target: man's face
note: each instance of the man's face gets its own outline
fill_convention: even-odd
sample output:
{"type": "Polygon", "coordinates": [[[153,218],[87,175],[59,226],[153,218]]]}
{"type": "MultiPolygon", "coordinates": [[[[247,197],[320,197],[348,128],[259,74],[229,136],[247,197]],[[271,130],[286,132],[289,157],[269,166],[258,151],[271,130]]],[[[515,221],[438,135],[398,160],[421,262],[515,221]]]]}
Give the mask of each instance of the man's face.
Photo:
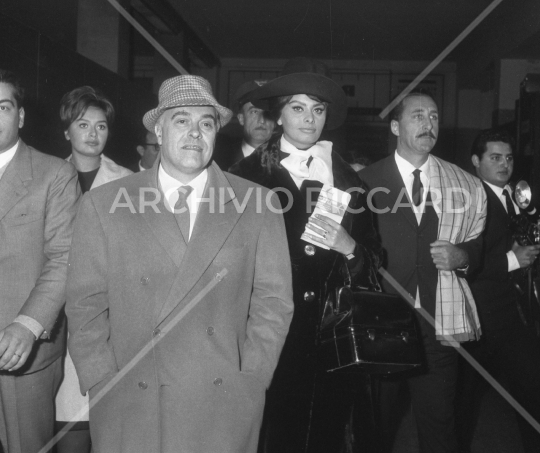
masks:
{"type": "Polygon", "coordinates": [[[488,142],[486,145],[486,150],[480,159],[475,155],[472,156],[472,162],[476,169],[477,176],[481,179],[489,183],[502,188],[507,184],[511,177],[513,172],[514,161],[511,147],[508,143],[500,142],[488,142]]]}
{"type": "Polygon", "coordinates": [[[159,154],[160,148],[157,138],[156,134],[149,131],[145,137],[145,141],[144,145],[137,146],[137,151],[141,157],[141,164],[143,168],[148,169],[152,167],[159,154]]]}
{"type": "Polygon", "coordinates": [[[18,106],[13,94],[13,88],[10,84],[0,83],[0,153],[1,153],[9,149],[15,145],[19,137],[19,129],[24,125],[24,109],[18,106]]]}
{"type": "Polygon", "coordinates": [[[252,146],[256,147],[268,141],[274,129],[275,125],[274,121],[265,117],[264,111],[256,107],[250,102],[248,102],[242,106],[241,112],[237,115],[239,122],[243,127],[245,141],[252,146]]]}
{"type": "Polygon", "coordinates": [[[408,160],[425,160],[436,143],[439,130],[439,123],[437,107],[435,103],[430,97],[421,95],[415,95],[404,99],[404,108],[401,117],[398,121],[392,119],[391,126],[391,130],[397,137],[397,150],[400,155],[408,160]]]}
{"type": "Polygon", "coordinates": [[[219,129],[217,112],[213,106],[182,106],[166,110],[159,119],[155,128],[157,138],[161,148],[161,162],[166,172],[179,181],[186,183],[190,181],[202,172],[209,162],[213,152],[216,135],[219,129]]]}

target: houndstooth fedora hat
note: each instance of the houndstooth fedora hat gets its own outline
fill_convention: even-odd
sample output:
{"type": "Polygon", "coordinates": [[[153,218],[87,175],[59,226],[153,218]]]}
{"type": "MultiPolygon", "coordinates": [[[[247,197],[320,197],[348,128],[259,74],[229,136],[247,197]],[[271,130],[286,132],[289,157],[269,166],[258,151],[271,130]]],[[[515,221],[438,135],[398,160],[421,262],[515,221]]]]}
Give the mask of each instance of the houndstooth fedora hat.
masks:
{"type": "Polygon", "coordinates": [[[231,119],[233,112],[227,108],[219,104],[213,95],[210,83],[202,77],[193,75],[181,75],[165,80],[162,84],[159,91],[159,103],[157,108],[151,110],[144,115],[143,119],[143,123],[147,130],[154,132],[154,128],[158,119],[165,110],[176,107],[185,106],[211,106],[215,107],[219,115],[219,121],[222,127],[226,125],[231,119]]]}

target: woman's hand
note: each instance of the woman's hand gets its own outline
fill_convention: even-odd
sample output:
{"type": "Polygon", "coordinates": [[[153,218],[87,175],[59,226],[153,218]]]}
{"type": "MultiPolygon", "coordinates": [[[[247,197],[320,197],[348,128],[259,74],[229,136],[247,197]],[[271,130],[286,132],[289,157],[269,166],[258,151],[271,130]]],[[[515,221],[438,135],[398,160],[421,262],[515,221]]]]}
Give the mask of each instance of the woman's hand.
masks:
{"type": "Polygon", "coordinates": [[[344,255],[347,255],[354,252],[356,245],[355,241],[341,225],[328,217],[318,214],[314,217],[316,218],[311,217],[308,223],[308,228],[322,236],[322,238],[310,233],[305,233],[309,238],[316,242],[326,246],[344,255]]]}

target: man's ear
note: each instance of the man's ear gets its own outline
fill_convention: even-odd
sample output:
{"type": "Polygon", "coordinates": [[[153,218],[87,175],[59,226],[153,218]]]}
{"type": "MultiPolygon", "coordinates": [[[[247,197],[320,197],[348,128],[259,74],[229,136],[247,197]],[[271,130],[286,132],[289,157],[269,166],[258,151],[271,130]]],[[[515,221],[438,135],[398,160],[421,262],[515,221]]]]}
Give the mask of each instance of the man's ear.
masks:
{"type": "Polygon", "coordinates": [[[237,118],[241,126],[244,126],[245,120],[243,113],[238,113],[237,116],[237,118]]]}
{"type": "Polygon", "coordinates": [[[136,149],[138,153],[141,157],[144,155],[145,149],[143,146],[139,145],[136,148],[136,149]]]}
{"type": "Polygon", "coordinates": [[[20,107],[19,110],[19,129],[23,127],[24,123],[25,116],[25,112],[23,107],[20,107]]]}
{"type": "Polygon", "coordinates": [[[392,133],[397,136],[399,136],[399,122],[395,120],[392,120],[390,124],[392,133]]]}
{"type": "Polygon", "coordinates": [[[64,133],[66,140],[68,140],[69,142],[70,138],[69,135],[68,130],[65,130],[64,133]]]}
{"type": "Polygon", "coordinates": [[[472,155],[471,160],[473,164],[476,168],[479,168],[479,163],[480,161],[477,155],[472,155]]]}
{"type": "Polygon", "coordinates": [[[157,140],[158,143],[161,147],[162,143],[162,127],[160,123],[158,121],[155,125],[154,130],[157,140]]]}

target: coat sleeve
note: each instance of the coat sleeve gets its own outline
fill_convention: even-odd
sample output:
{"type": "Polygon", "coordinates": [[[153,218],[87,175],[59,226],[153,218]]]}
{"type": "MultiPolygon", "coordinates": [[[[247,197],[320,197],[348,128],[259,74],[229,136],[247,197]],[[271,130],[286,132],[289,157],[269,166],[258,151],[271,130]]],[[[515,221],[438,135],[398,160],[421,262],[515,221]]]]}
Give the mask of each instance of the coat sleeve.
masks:
{"type": "MultiPolygon", "coordinates": [[[[471,227],[466,238],[463,242],[456,244],[457,247],[467,252],[468,256],[468,267],[466,275],[471,275],[478,271],[482,265],[485,244],[484,242],[486,221],[488,212],[487,203],[487,195],[481,183],[478,183],[474,196],[474,202],[468,211],[473,213],[472,218],[471,227]]],[[[459,276],[465,277],[461,271],[457,271],[459,276]]]]}
{"type": "Polygon", "coordinates": [[[44,242],[44,247],[43,251],[45,259],[41,274],[38,279],[28,298],[18,314],[27,316],[37,321],[43,327],[44,331],[42,338],[48,337],[58,317],[59,312],[64,304],[68,255],[72,238],[73,225],[80,195],[76,171],[71,164],[64,163],[57,172],[48,190],[45,211],[45,217],[43,234],[44,242]]]}
{"type": "Polygon", "coordinates": [[[75,365],[83,395],[88,390],[109,376],[117,372],[118,368],[110,341],[109,307],[107,277],[108,271],[107,243],[104,231],[89,191],[83,198],[79,212],[76,219],[68,269],[66,313],[68,320],[69,335],[68,342],[69,351],[75,365]]]}
{"type": "Polygon", "coordinates": [[[353,220],[350,234],[357,244],[354,252],[355,258],[347,263],[349,270],[354,282],[362,286],[369,286],[370,282],[370,269],[374,270],[374,276],[382,262],[382,258],[383,250],[374,225],[373,214],[367,203],[367,196],[368,190],[364,183],[359,184],[358,198],[353,209],[353,220]]]}
{"type": "MultiPolygon", "coordinates": [[[[292,281],[291,266],[284,222],[282,214],[273,212],[267,208],[258,241],[257,246],[253,287],[247,326],[247,334],[242,356],[242,371],[254,374],[262,383],[268,387],[277,364],[289,327],[293,314],[292,281]]],[[[273,193],[271,206],[279,206],[278,197],[273,193]]]]}

